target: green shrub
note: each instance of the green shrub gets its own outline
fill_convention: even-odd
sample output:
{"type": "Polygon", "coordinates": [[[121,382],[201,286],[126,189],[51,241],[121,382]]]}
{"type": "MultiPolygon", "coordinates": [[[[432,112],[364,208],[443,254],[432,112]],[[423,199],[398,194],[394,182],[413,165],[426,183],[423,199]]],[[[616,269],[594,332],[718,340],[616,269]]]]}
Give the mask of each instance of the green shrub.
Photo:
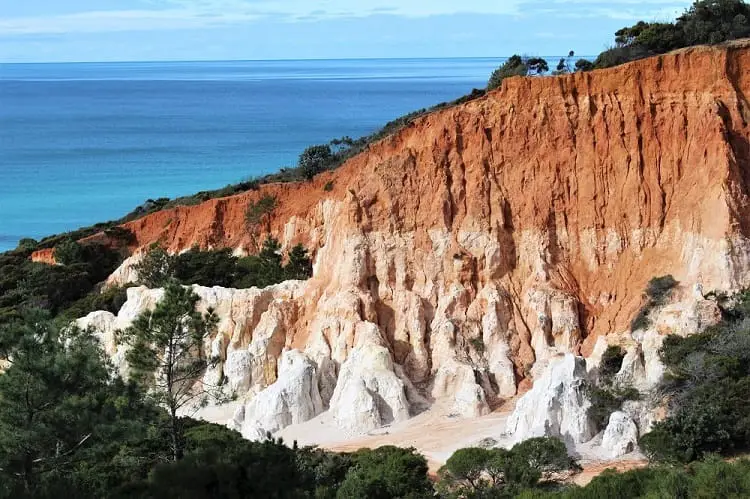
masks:
{"type": "Polygon", "coordinates": [[[312,263],[307,250],[300,243],[291,249],[288,254],[288,260],[286,265],[283,270],[285,278],[291,280],[306,280],[312,276],[312,263]]]}
{"type": "Polygon", "coordinates": [[[583,59],[579,59],[575,64],[576,71],[581,72],[586,72],[591,71],[595,68],[595,64],[589,60],[583,59]]]}
{"type": "Polygon", "coordinates": [[[29,252],[35,251],[39,244],[35,239],[29,238],[22,238],[19,242],[17,248],[18,251],[29,252]]]}
{"type": "Polygon", "coordinates": [[[189,251],[180,254],[174,257],[172,261],[173,276],[180,282],[186,285],[195,284],[208,287],[216,286],[225,287],[232,287],[239,277],[237,268],[238,258],[233,255],[231,249],[226,249],[207,251],[203,251],[198,248],[194,248],[189,251]]]}
{"type": "Polygon", "coordinates": [[[671,292],[679,283],[670,275],[653,278],[648,283],[645,293],[647,298],[646,302],[641,308],[631,323],[631,331],[635,331],[639,329],[644,329],[650,326],[651,322],[649,315],[652,310],[656,307],[664,305],[671,292]]]}
{"type": "Polygon", "coordinates": [[[248,227],[254,228],[269,217],[272,212],[276,209],[277,203],[275,196],[269,195],[265,195],[259,199],[248,204],[245,214],[245,220],[248,227]]]}
{"type": "Polygon", "coordinates": [[[591,406],[588,411],[588,415],[592,420],[598,429],[603,429],[607,426],[611,414],[621,409],[623,403],[629,400],[638,400],[640,397],[640,393],[632,387],[602,387],[592,384],[587,384],[585,388],[587,396],[591,402],[591,406]]]}
{"type": "Polygon", "coordinates": [[[387,499],[406,498],[415,499],[432,497],[434,493],[432,485],[427,476],[428,469],[426,459],[412,448],[402,448],[391,446],[386,446],[373,450],[363,449],[354,455],[354,466],[350,468],[336,494],[336,498],[345,499],[353,498],[360,499],[387,499]]]}
{"type": "Polygon", "coordinates": [[[611,384],[614,377],[620,370],[625,356],[625,352],[623,348],[619,346],[609,346],[603,353],[599,368],[600,381],[607,385],[611,384]]]}
{"type": "Polygon", "coordinates": [[[230,249],[210,250],[202,250],[196,247],[184,253],[172,256],[159,246],[154,246],[135,267],[140,283],[151,288],[163,287],[172,280],[184,285],[191,285],[195,284],[207,287],[217,286],[241,289],[255,287],[265,287],[288,280],[306,280],[312,276],[312,263],[305,248],[299,244],[293,247],[286,255],[286,265],[283,264],[284,257],[278,240],[270,237],[265,240],[259,253],[241,258],[235,257],[230,249]]]}
{"type": "Polygon", "coordinates": [[[86,316],[90,313],[96,311],[107,311],[116,315],[127,300],[127,290],[131,285],[121,287],[115,286],[108,288],[101,292],[94,291],[73,303],[64,310],[60,315],[67,321],[71,321],[86,316]]]}
{"type": "Polygon", "coordinates": [[[646,294],[651,300],[654,305],[663,305],[673,289],[679,284],[671,275],[664,276],[651,279],[646,290],[646,294]]]}
{"type": "Polygon", "coordinates": [[[698,0],[673,23],[649,23],[641,21],[632,26],[626,27],[617,31],[615,40],[616,46],[600,54],[594,65],[597,69],[614,66],[653,55],[665,53],[679,48],[702,44],[714,44],[750,36],[750,7],[742,0],[698,0]]]}

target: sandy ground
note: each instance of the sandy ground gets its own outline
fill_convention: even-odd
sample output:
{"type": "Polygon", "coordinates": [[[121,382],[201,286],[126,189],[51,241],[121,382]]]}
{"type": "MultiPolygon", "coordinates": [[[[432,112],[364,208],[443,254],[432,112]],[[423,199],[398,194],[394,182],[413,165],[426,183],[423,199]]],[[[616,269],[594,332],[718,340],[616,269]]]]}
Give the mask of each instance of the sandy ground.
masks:
{"type": "MultiPolygon", "coordinates": [[[[431,474],[435,473],[457,449],[485,444],[488,438],[494,440],[494,445],[508,447],[512,445],[510,438],[503,433],[510,412],[506,410],[495,412],[481,418],[467,419],[447,416],[433,409],[402,423],[375,430],[365,435],[352,435],[335,426],[329,415],[324,414],[306,423],[286,428],[279,435],[289,444],[296,440],[299,446],[314,445],[331,450],[344,452],[357,450],[361,448],[374,448],[385,445],[394,445],[402,447],[413,447],[427,458],[431,474]]],[[[614,468],[622,471],[646,465],[646,460],[639,453],[632,453],[615,460],[606,459],[596,439],[589,443],[570,449],[585,470],[574,479],[577,484],[584,485],[607,468],[614,468]]]]}
{"type": "Polygon", "coordinates": [[[500,429],[504,428],[508,413],[494,413],[484,417],[473,419],[466,419],[442,415],[433,409],[401,423],[375,430],[365,435],[352,435],[335,426],[329,415],[325,413],[306,423],[286,428],[279,434],[286,442],[290,443],[296,440],[300,446],[313,445],[336,451],[353,451],[363,448],[374,448],[386,445],[394,445],[402,447],[413,447],[427,458],[431,472],[435,472],[455,450],[465,447],[476,446],[485,438],[492,438],[500,442],[500,429]]]}
{"type": "MultiPolygon", "coordinates": [[[[386,445],[393,445],[401,447],[413,447],[427,458],[430,471],[433,475],[457,449],[489,444],[510,447],[512,443],[509,437],[503,434],[510,411],[507,406],[484,417],[470,419],[448,416],[448,412],[433,408],[401,423],[384,427],[365,434],[356,434],[339,428],[327,412],[305,423],[287,427],[276,435],[290,446],[296,441],[299,446],[317,446],[334,451],[351,452],[363,448],[375,448],[386,445]]],[[[633,453],[614,460],[608,459],[602,455],[598,438],[570,450],[578,459],[584,470],[574,478],[576,484],[585,485],[604,470],[610,468],[623,471],[647,465],[646,460],[639,453],[633,453]]],[[[195,416],[208,421],[224,424],[232,417],[240,401],[220,406],[201,409],[195,416]]]]}

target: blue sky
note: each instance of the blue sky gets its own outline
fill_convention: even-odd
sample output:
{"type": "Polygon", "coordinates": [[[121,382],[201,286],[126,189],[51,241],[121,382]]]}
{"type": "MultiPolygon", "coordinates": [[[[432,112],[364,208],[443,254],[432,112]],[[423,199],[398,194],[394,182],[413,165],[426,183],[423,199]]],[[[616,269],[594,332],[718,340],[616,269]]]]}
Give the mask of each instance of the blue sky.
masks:
{"type": "Polygon", "coordinates": [[[574,50],[579,54],[596,54],[612,42],[614,30],[638,20],[671,20],[693,2],[676,0],[264,0],[0,0],[0,62],[180,60],[281,59],[384,57],[424,57],[503,56],[519,53],[531,55],[555,55],[574,50]]]}

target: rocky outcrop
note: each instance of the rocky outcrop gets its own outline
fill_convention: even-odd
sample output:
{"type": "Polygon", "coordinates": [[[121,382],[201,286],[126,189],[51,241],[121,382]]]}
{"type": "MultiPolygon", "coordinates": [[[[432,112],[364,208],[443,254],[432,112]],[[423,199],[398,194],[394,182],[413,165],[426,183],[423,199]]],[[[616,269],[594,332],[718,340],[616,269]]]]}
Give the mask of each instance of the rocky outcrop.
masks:
{"type": "MultiPolygon", "coordinates": [[[[608,70],[546,78],[511,78],[485,97],[425,116],[341,166],[306,183],[269,185],[241,195],[158,212],[126,224],[140,249],[160,240],[173,253],[193,247],[229,247],[238,252],[252,252],[267,233],[276,236],[285,247],[302,242],[314,256],[314,277],[305,283],[289,283],[262,290],[197,289],[202,305],[219,307],[220,333],[206,348],[222,362],[208,374],[250,401],[279,380],[279,362],[285,351],[298,349],[314,364],[320,396],[342,424],[363,430],[401,418],[428,404],[451,414],[473,416],[488,412],[533,385],[513,417],[514,433],[531,436],[550,429],[577,442],[591,436],[577,378],[588,374],[581,358],[600,356],[607,344],[622,344],[628,352],[620,378],[649,390],[662,375],[657,350],[666,333],[699,331],[715,313],[700,291],[731,290],[750,284],[750,163],[750,48],[737,44],[720,47],[697,48],[647,59],[608,70]],[[642,291],[652,277],[671,273],[681,284],[647,330],[630,332],[630,322],[644,301],[642,291]],[[263,227],[247,228],[244,214],[248,204],[266,196],[276,197],[276,207],[263,227]],[[342,413],[342,403],[356,403],[357,416],[342,413]],[[534,406],[542,408],[539,418],[529,414],[534,406]]],[[[149,305],[156,292],[138,288],[117,317],[86,318],[105,330],[122,324],[135,307],[149,305]]],[[[123,266],[111,280],[120,283],[133,279],[131,267],[123,266]]],[[[281,405],[276,395],[265,407],[281,405]]]]}
{"type": "Polygon", "coordinates": [[[588,414],[591,404],[587,397],[585,388],[586,372],[585,359],[568,354],[558,359],[552,359],[541,377],[535,381],[532,389],[517,401],[515,409],[508,420],[506,432],[516,443],[530,438],[546,436],[558,437],[571,444],[583,443],[592,439],[596,433],[595,427],[588,414]]]}
{"type": "Polygon", "coordinates": [[[284,352],[279,362],[277,380],[267,388],[258,393],[251,401],[239,409],[228,425],[241,432],[244,437],[253,440],[264,440],[268,434],[272,434],[290,425],[306,422],[324,411],[323,403],[318,389],[317,366],[302,353],[296,350],[284,352]]]}
{"type": "Polygon", "coordinates": [[[330,409],[335,421],[343,428],[360,432],[375,429],[388,424],[404,421],[409,418],[409,407],[404,384],[396,375],[389,351],[385,347],[374,345],[364,345],[354,349],[341,367],[337,384],[330,403],[330,409]]]}
{"type": "Polygon", "coordinates": [[[610,415],[609,422],[604,432],[601,444],[602,448],[607,454],[607,458],[614,459],[622,456],[636,450],[639,434],[638,429],[634,421],[624,412],[620,411],[616,411],[610,415]]]}

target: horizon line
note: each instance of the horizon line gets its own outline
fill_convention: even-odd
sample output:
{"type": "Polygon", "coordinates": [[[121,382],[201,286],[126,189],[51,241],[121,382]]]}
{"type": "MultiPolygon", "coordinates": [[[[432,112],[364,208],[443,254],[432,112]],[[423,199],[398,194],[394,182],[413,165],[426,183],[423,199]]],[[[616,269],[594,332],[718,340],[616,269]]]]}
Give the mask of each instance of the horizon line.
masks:
{"type": "MultiPolygon", "coordinates": [[[[513,56],[478,56],[420,57],[353,57],[331,58],[278,58],[256,59],[174,59],[152,60],[123,60],[71,61],[0,61],[1,65],[75,64],[158,64],[191,63],[268,62],[292,62],[325,61],[363,61],[370,60],[374,61],[399,60],[455,60],[488,59],[507,59],[513,56]]],[[[535,57],[568,57],[557,53],[556,55],[539,55],[535,57]]],[[[590,58],[595,56],[589,55],[575,55],[576,58],[590,58]]]]}

